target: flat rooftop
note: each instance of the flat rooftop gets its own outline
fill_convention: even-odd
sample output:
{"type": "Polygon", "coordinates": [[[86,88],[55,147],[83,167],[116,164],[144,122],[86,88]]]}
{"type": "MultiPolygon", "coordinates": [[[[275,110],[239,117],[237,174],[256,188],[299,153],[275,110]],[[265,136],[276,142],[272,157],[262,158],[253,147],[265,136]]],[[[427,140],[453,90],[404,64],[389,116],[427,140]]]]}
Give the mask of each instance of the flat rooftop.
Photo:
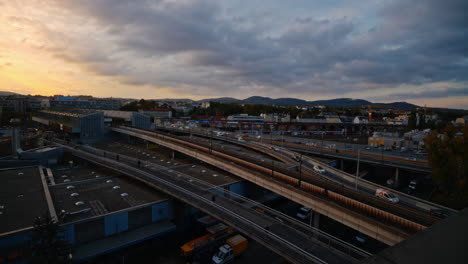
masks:
{"type": "Polygon", "coordinates": [[[70,182],[49,186],[54,206],[58,215],[63,210],[69,214],[65,217],[64,222],[72,222],[78,220],[122,210],[149,203],[166,200],[167,197],[151,188],[140,183],[124,177],[116,177],[96,178],[86,181],[74,182],[70,182]]]}
{"type": "Polygon", "coordinates": [[[86,166],[82,164],[76,164],[77,161],[75,159],[75,163],[72,168],[65,165],[54,168],[52,171],[54,178],[55,183],[58,184],[76,182],[86,180],[109,177],[113,176],[117,176],[117,174],[105,168],[94,166],[86,166]]]}
{"type": "Polygon", "coordinates": [[[36,216],[42,216],[48,212],[46,200],[38,167],[29,167],[27,168],[20,168],[4,169],[0,170],[0,234],[14,231],[20,229],[31,227],[36,216]]]}

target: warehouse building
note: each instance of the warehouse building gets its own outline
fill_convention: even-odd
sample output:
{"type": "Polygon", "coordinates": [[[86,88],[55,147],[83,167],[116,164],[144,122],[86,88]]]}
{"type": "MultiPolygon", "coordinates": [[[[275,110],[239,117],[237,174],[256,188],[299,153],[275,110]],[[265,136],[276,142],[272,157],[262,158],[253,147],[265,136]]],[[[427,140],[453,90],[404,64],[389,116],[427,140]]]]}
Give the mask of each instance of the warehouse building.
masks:
{"type": "Polygon", "coordinates": [[[37,112],[32,118],[32,120],[42,124],[52,129],[59,130],[68,134],[73,137],[79,137],[82,142],[94,142],[102,139],[105,132],[104,119],[104,115],[102,112],[98,112],[91,110],[78,110],[74,110],[62,111],[44,110],[37,112]]]}

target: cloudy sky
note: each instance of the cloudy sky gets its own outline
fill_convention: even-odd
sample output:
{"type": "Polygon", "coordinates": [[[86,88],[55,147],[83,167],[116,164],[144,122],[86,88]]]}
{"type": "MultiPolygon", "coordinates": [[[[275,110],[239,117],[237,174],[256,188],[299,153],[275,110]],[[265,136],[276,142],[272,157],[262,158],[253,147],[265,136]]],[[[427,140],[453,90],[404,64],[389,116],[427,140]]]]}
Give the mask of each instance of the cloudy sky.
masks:
{"type": "Polygon", "coordinates": [[[377,102],[406,101],[421,105],[461,108],[468,109],[468,1],[464,0],[270,0],[13,0],[0,0],[0,90],[34,94],[87,94],[98,96],[145,98],[190,98],[195,99],[230,96],[243,99],[249,96],[290,97],[312,100],[342,97],[360,98],[377,102]]]}

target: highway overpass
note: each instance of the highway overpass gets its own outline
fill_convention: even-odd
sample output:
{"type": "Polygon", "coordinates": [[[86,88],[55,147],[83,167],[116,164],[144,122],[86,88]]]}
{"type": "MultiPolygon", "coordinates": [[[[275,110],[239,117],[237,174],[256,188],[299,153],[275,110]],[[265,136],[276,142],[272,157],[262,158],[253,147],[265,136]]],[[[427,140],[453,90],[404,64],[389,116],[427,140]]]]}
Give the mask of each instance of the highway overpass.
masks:
{"type": "MultiPolygon", "coordinates": [[[[359,190],[367,193],[373,195],[378,188],[391,189],[387,186],[383,186],[364,179],[358,179],[356,184],[356,176],[330,166],[313,158],[303,155],[302,160],[303,170],[316,175],[320,177],[324,176],[337,183],[345,185],[350,188],[359,190]],[[318,175],[311,169],[315,165],[319,165],[327,170],[324,174],[318,175]]],[[[221,140],[249,148],[267,154],[292,166],[299,166],[297,159],[300,155],[298,152],[293,151],[285,145],[278,141],[276,145],[271,145],[267,139],[259,140],[255,138],[248,138],[242,142],[225,134],[222,136],[218,136],[213,132],[213,139],[221,140]]],[[[441,210],[447,215],[454,215],[457,211],[447,207],[440,205],[431,202],[396,190],[392,190],[399,198],[401,204],[427,213],[433,210],[441,210]]],[[[181,133],[189,133],[205,137],[212,137],[203,130],[183,130],[171,128],[163,128],[162,130],[181,133]]],[[[357,152],[353,152],[356,154],[348,154],[338,153],[338,155],[348,155],[351,160],[357,160],[357,156],[357,152]]],[[[330,154],[332,158],[336,158],[336,152],[326,148],[330,154]]],[[[400,168],[405,168],[414,169],[413,165],[406,167],[400,163],[400,168]]],[[[424,163],[427,161],[417,161],[420,163],[413,163],[416,161],[405,160],[415,164],[424,163]]],[[[360,158],[365,157],[366,153],[360,153],[360,158]]],[[[391,160],[387,160],[385,164],[391,164],[391,160]]],[[[301,149],[300,153],[308,153],[301,149]]],[[[309,147],[305,145],[301,147],[309,147]]],[[[317,151],[316,149],[311,151],[317,151]]],[[[405,158],[402,156],[399,158],[405,158]]],[[[379,160],[376,164],[379,164],[379,160]]]]}
{"type": "Polygon", "coordinates": [[[159,135],[155,133],[127,127],[111,128],[115,132],[143,139],[177,151],[200,160],[238,176],[281,195],[300,204],[310,207],[315,211],[331,218],[382,242],[393,245],[407,238],[413,233],[424,229],[428,226],[438,221],[438,219],[402,206],[393,204],[383,200],[351,190],[322,179],[307,178],[299,179],[263,166],[242,160],[215,150],[200,146],[167,136],[159,135]]]}

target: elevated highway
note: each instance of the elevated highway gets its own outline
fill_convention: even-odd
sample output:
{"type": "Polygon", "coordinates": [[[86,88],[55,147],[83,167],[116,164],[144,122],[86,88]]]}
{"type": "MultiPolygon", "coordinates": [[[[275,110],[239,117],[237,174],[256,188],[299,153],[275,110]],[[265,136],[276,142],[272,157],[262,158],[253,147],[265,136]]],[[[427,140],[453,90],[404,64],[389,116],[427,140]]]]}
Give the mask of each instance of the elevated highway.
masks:
{"type": "Polygon", "coordinates": [[[201,181],[193,182],[193,178],[187,175],[180,177],[168,170],[163,169],[156,164],[148,162],[143,164],[137,159],[114,153],[98,151],[94,153],[82,150],[80,146],[71,146],[60,144],[65,150],[82,159],[119,172],[133,178],[174,197],[227,223],[266,246],[293,263],[355,263],[371,255],[370,254],[318,230],[311,229],[302,225],[283,215],[278,216],[278,212],[272,212],[274,216],[256,211],[251,207],[259,205],[245,199],[241,199],[228,191],[218,194],[210,189],[214,188],[201,181]]]}
{"type": "MultiPolygon", "coordinates": [[[[264,143],[268,143],[290,149],[295,151],[328,157],[350,160],[357,160],[358,151],[356,146],[350,147],[353,144],[348,144],[347,148],[345,143],[340,144],[336,142],[330,142],[318,140],[305,140],[302,138],[295,138],[295,142],[291,142],[284,139],[278,139],[279,136],[275,135],[269,139],[268,137],[263,138],[249,137],[248,141],[254,141],[264,143]],[[309,144],[309,141],[314,141],[313,145],[309,144]],[[330,147],[328,146],[333,143],[334,147],[330,147]]],[[[377,152],[363,148],[359,150],[360,154],[360,161],[366,163],[374,164],[422,172],[431,173],[431,170],[426,160],[410,157],[401,153],[381,151],[377,152]]],[[[181,129],[162,127],[158,127],[159,130],[171,131],[181,133],[188,133],[203,136],[210,136],[209,131],[201,129],[181,129]]],[[[224,134],[223,139],[233,138],[233,135],[224,134]]]]}
{"type": "MultiPolygon", "coordinates": [[[[320,177],[324,177],[335,182],[367,193],[373,195],[377,189],[381,188],[386,189],[390,187],[380,185],[364,179],[356,179],[356,176],[330,166],[324,163],[310,157],[303,155],[301,157],[299,153],[309,153],[301,150],[297,152],[282,144],[279,140],[276,145],[271,145],[268,140],[263,139],[262,142],[254,138],[246,139],[244,143],[226,135],[222,136],[212,135],[214,139],[225,141],[252,149],[267,154],[292,166],[299,166],[298,156],[302,158],[302,170],[320,177]],[[324,174],[318,174],[312,169],[314,165],[319,165],[327,170],[324,174]],[[356,187],[357,180],[357,189],[356,187]]],[[[402,205],[428,213],[432,210],[439,210],[448,215],[453,215],[458,211],[405,193],[400,192],[396,190],[392,190],[399,198],[402,205]]],[[[190,133],[205,137],[211,136],[206,134],[203,130],[197,131],[190,130],[190,133]]],[[[187,130],[171,129],[163,128],[167,131],[179,132],[187,133],[187,130]]],[[[357,151],[356,154],[349,158],[357,161],[357,151]]],[[[362,157],[367,153],[360,153],[362,162],[362,157]]],[[[310,146],[302,145],[305,148],[310,146]]],[[[331,151],[334,156],[335,151],[331,151]]],[[[405,160],[413,163],[414,161],[405,160]]],[[[330,152],[330,149],[324,148],[328,150],[330,152]]]]}
{"type": "Polygon", "coordinates": [[[369,236],[390,245],[393,245],[407,238],[413,233],[424,229],[437,221],[437,218],[367,195],[345,188],[325,179],[318,179],[310,177],[300,178],[291,171],[287,174],[272,169],[264,166],[242,160],[231,155],[227,155],[221,152],[171,137],[133,128],[121,127],[119,128],[110,128],[115,132],[143,139],[177,151],[200,160],[238,176],[281,195],[296,202],[312,208],[316,212],[329,217],[369,236]]]}

